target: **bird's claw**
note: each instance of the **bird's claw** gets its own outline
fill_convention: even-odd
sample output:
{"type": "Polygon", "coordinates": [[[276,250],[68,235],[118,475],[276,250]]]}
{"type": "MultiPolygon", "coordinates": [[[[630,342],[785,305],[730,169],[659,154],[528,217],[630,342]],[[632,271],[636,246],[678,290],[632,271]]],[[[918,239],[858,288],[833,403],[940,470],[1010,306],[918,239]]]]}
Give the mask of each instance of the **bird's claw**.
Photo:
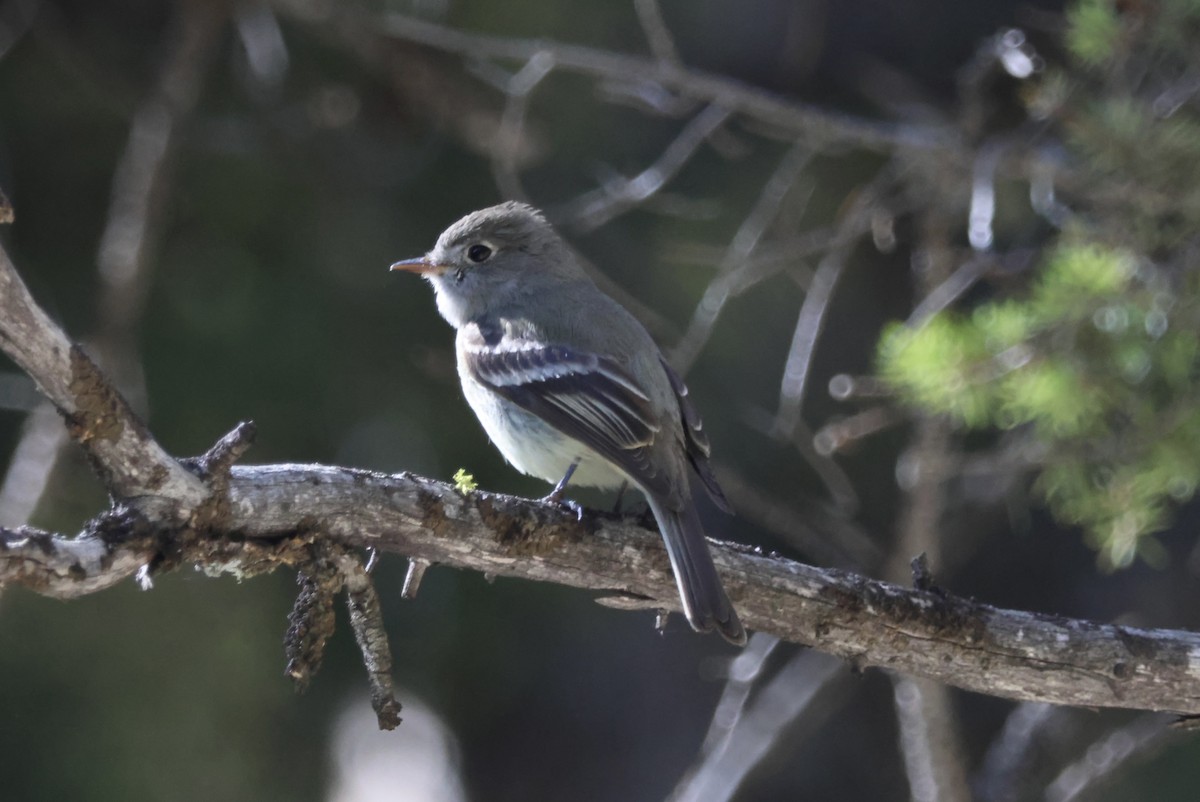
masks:
{"type": "Polygon", "coordinates": [[[573,500],[563,497],[562,493],[556,490],[539,500],[545,504],[550,504],[558,507],[567,509],[575,514],[577,520],[582,521],[584,511],[582,506],[573,500]]]}

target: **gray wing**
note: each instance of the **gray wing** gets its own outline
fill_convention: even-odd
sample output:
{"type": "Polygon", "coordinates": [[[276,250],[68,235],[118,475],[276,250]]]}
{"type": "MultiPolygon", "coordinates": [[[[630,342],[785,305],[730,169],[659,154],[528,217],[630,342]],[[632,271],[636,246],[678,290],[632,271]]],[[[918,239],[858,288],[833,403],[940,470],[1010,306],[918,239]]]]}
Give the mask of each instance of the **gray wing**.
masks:
{"type": "Polygon", "coordinates": [[[660,360],[677,399],[682,418],[685,450],[690,463],[700,478],[710,497],[723,511],[733,514],[733,509],[718,483],[709,461],[711,447],[698,412],[689,397],[689,391],[682,379],[660,354],[660,360]]]}
{"type": "Polygon", "coordinates": [[[654,464],[651,448],[661,428],[648,396],[625,370],[610,358],[566,347],[528,344],[512,348],[468,347],[464,354],[467,367],[476,379],[511,402],[536,415],[566,435],[582,443],[614,464],[645,489],[662,494],[671,494],[671,478],[654,464]]]}

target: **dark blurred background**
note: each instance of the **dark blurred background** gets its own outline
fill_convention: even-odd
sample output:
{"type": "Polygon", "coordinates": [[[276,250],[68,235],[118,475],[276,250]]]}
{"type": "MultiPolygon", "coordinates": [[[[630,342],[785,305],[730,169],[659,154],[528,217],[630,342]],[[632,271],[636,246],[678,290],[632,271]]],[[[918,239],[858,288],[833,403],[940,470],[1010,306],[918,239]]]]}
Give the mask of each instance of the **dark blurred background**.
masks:
{"type": "MultiPolygon", "coordinates": [[[[546,488],[506,467],[461,399],[453,369],[452,336],[421,281],[386,273],[390,261],[423,253],[454,218],[502,199],[492,170],[505,98],[493,85],[521,64],[480,63],[384,36],[383,17],[396,11],[466,31],[576,43],[626,53],[649,52],[633,4],[280,1],[276,3],[8,0],[0,4],[0,182],[17,215],[0,236],[37,299],[69,332],[102,354],[172,454],[197,455],[240,419],[259,424],[250,462],[322,462],[448,478],[461,466],[485,488],[538,497],[546,488]],[[154,167],[150,193],[138,195],[137,163],[154,167]]],[[[582,592],[431,569],[415,601],[401,602],[402,560],[387,558],[377,570],[406,721],[396,733],[376,733],[354,640],[343,626],[307,695],[296,696],[284,675],[281,641],[296,582],[283,573],[242,583],[179,571],[145,594],[130,584],[65,605],[12,590],[0,597],[0,797],[13,800],[337,799],[662,800],[697,756],[734,650],[675,621],[659,636],[650,614],[606,611],[582,592]]],[[[678,341],[731,239],[789,146],[785,137],[743,121],[700,150],[658,198],[597,228],[570,216],[572,200],[616,174],[633,175],[656,160],[686,121],[619,100],[635,93],[578,75],[555,72],[533,93],[515,159],[527,195],[551,214],[595,269],[642,306],[665,347],[678,341]]],[[[1059,3],[846,1],[662,2],[662,13],[684,63],[821,107],[881,122],[943,124],[961,119],[960,74],[989,36],[1016,25],[1053,55],[1059,3]]],[[[912,433],[896,426],[838,457],[859,504],[839,507],[800,450],[765,433],[804,293],[800,262],[730,299],[688,375],[724,474],[826,525],[866,540],[865,554],[888,555],[898,524],[897,461],[912,433]]],[[[1171,564],[1102,575],[1078,533],[1057,527],[1019,493],[999,492],[991,504],[950,503],[946,539],[969,543],[946,587],[998,605],[1162,627],[1200,626],[1189,513],[1163,539],[1171,564]]],[[[781,730],[736,799],[901,799],[911,796],[888,676],[843,668],[837,689],[781,730]]],[[[833,374],[869,374],[879,327],[912,311],[911,230],[901,219],[891,249],[861,245],[850,254],[815,354],[803,416],[815,428],[847,410],[823,389],[833,374]]],[[[796,231],[830,224],[885,159],[851,142],[813,156],[783,207],[796,231]]],[[[1136,762],[1093,799],[1195,799],[1197,742],[1178,737],[1136,762]]],[[[55,463],[30,522],[72,532],[106,503],[80,455],[66,448],[55,463]]],[[[979,772],[1015,705],[1007,701],[953,693],[964,765],[979,772]]],[[[831,559],[756,515],[709,516],[709,533],[820,563],[831,559]]],[[[6,362],[0,452],[16,463],[37,403],[6,362]]],[[[1084,757],[1092,736],[1124,727],[1128,713],[1064,713],[1058,769],[1084,757]]],[[[997,224],[1016,239],[1032,226],[1027,209],[997,224]]],[[[779,646],[766,673],[797,653],[779,646]]]]}

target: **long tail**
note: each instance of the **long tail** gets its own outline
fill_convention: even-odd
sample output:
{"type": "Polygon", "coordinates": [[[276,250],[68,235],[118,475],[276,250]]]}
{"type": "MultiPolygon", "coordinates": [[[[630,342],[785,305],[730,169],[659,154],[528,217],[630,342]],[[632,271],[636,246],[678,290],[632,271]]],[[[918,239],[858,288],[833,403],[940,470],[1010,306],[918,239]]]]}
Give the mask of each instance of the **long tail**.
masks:
{"type": "Polygon", "coordinates": [[[652,494],[647,494],[649,504],[660,529],[673,569],[685,614],[692,628],[699,632],[718,631],[726,640],[737,645],[746,644],[746,633],[723,587],[714,565],[706,543],[702,526],[694,504],[689,500],[680,511],[670,510],[652,494]]]}

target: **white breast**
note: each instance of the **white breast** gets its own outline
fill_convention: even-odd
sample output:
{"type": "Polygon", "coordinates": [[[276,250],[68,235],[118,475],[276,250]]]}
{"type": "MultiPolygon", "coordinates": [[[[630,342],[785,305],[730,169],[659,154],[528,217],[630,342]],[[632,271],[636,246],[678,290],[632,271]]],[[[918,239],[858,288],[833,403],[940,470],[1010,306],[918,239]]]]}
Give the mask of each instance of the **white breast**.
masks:
{"type": "Polygon", "coordinates": [[[492,441],[510,463],[524,473],[555,484],[564,476],[569,465],[576,460],[581,460],[570,482],[574,485],[612,489],[618,488],[627,478],[622,472],[590,448],[558,431],[540,419],[485,387],[464,371],[460,375],[465,396],[492,441]]]}

